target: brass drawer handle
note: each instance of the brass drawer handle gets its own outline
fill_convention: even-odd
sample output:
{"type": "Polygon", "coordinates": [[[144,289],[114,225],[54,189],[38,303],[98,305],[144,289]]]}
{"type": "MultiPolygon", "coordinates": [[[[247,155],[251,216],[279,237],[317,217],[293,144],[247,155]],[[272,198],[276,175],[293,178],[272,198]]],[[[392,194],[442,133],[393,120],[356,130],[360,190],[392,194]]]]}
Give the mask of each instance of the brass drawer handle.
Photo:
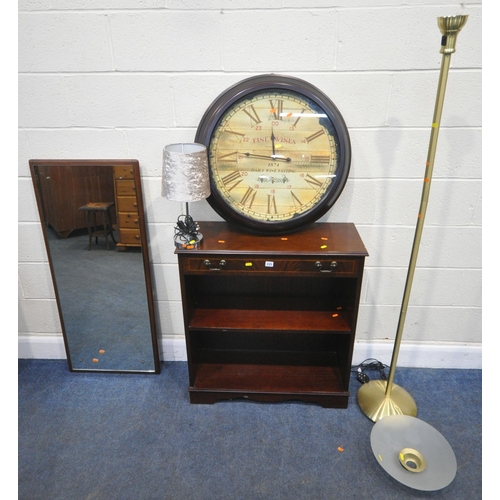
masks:
{"type": "Polygon", "coordinates": [[[212,265],[210,261],[208,259],[204,261],[205,266],[210,270],[213,271],[219,271],[223,269],[226,265],[226,261],[224,260],[220,260],[219,263],[219,267],[217,268],[213,268],[211,267],[212,265]]]}
{"type": "Polygon", "coordinates": [[[322,264],[319,260],[315,263],[316,269],[317,267],[320,272],[332,272],[337,266],[338,265],[336,261],[332,261],[330,264],[330,269],[322,269],[322,264]]]}

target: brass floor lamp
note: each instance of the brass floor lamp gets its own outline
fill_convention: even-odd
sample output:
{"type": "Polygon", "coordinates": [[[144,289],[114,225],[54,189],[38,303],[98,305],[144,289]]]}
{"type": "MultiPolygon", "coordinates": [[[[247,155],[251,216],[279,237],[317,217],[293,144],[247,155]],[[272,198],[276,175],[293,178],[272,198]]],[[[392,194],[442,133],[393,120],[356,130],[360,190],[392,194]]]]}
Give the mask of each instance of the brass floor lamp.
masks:
{"type": "Polygon", "coordinates": [[[467,21],[468,15],[458,15],[438,18],[438,26],[442,34],[441,49],[442,59],[432,125],[424,180],[421,201],[403,298],[389,373],[387,381],[375,380],[363,384],[358,391],[358,403],[361,409],[369,418],[375,422],[387,416],[396,415],[406,415],[415,417],[417,413],[417,406],[411,395],[407,391],[393,383],[395,372],[410,295],[417,259],[427,206],[431,182],[443,106],[451,56],[455,51],[457,36],[467,21]]]}

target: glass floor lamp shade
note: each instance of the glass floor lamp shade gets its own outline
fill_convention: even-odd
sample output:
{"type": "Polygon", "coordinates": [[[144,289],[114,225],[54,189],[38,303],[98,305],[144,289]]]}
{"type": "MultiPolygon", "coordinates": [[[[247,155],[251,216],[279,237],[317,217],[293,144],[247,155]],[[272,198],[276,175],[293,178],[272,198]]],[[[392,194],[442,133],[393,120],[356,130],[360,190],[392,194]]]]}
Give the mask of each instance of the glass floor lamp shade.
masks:
{"type": "Polygon", "coordinates": [[[210,188],[208,162],[206,145],[194,143],[178,143],[165,146],[163,153],[162,184],[162,196],[171,201],[179,201],[185,203],[185,213],[178,217],[175,229],[174,241],[177,248],[197,248],[203,237],[199,231],[199,227],[189,214],[188,203],[205,199],[210,195],[210,188]]]}

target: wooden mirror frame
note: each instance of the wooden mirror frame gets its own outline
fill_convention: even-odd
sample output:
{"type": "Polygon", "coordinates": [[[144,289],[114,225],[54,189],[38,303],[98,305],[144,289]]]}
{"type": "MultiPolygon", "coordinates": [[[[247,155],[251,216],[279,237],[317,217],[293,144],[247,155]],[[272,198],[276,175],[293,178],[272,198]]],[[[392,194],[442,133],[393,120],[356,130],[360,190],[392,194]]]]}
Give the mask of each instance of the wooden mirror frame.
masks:
{"type": "MultiPolygon", "coordinates": [[[[126,373],[160,373],[161,367],[159,355],[159,348],[156,327],[153,293],[148,245],[139,164],[138,160],[126,159],[109,159],[104,160],[96,159],[31,159],[29,163],[42,229],[54,290],[63,336],[69,369],[73,372],[126,373]],[[110,167],[114,172],[114,167],[130,168],[135,185],[135,190],[137,201],[137,208],[139,227],[140,245],[143,264],[152,348],[153,364],[154,368],[146,370],[121,368],[115,369],[98,368],[90,369],[76,367],[72,361],[63,314],[53,261],[46,228],[47,224],[44,214],[44,209],[37,174],[38,167],[50,167],[52,166],[63,166],[72,168],[79,167],[110,167]]],[[[114,182],[113,183],[113,191],[115,191],[114,182]]],[[[126,251],[126,247],[121,249],[126,251]]]]}

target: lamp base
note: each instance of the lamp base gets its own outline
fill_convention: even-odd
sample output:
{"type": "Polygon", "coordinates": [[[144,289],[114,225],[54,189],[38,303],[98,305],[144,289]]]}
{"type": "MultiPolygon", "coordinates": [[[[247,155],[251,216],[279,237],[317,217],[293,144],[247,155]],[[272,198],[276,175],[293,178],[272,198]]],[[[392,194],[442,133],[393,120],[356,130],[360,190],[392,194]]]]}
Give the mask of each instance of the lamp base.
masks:
{"type": "Polygon", "coordinates": [[[359,388],[357,397],[359,406],[366,416],[375,422],[387,416],[394,415],[406,415],[415,417],[417,414],[417,407],[415,402],[411,395],[405,390],[396,384],[392,385],[390,396],[386,396],[387,381],[379,380],[373,380],[364,384],[359,388]]]}
{"type": "Polygon", "coordinates": [[[202,233],[197,233],[195,236],[183,234],[176,234],[174,238],[174,243],[176,248],[183,249],[198,249],[202,241],[203,237],[202,233]]]}

